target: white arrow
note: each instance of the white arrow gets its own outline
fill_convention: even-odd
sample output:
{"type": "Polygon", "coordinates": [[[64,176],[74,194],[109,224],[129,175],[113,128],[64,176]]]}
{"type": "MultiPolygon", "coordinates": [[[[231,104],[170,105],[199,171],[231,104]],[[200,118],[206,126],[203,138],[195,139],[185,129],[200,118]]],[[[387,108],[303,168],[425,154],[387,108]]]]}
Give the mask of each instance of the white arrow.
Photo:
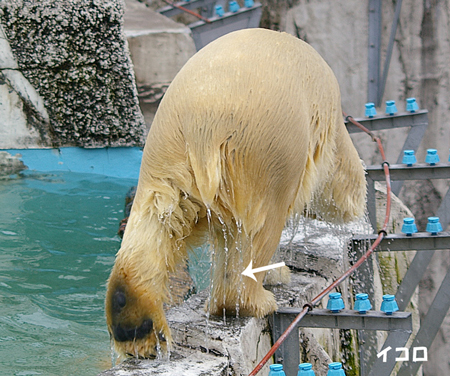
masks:
{"type": "Polygon", "coordinates": [[[251,260],[248,266],[242,273],[242,275],[249,277],[257,281],[256,276],[255,278],[254,273],[256,273],[285,266],[285,263],[283,262],[278,263],[265,266],[253,269],[252,266],[252,260],[251,260]]]}

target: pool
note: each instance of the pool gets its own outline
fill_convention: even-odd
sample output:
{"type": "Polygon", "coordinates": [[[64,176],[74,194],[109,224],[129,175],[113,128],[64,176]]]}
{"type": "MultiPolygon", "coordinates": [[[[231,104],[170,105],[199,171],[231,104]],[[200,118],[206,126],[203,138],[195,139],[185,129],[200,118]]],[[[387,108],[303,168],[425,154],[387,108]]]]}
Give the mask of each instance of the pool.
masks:
{"type": "Polygon", "coordinates": [[[27,172],[21,176],[0,181],[0,375],[94,375],[111,366],[110,344],[104,317],[104,301],[107,279],[121,240],[116,234],[119,223],[123,216],[124,198],[128,189],[137,183],[137,179],[114,178],[101,175],[69,172],[43,173],[27,172]]]}

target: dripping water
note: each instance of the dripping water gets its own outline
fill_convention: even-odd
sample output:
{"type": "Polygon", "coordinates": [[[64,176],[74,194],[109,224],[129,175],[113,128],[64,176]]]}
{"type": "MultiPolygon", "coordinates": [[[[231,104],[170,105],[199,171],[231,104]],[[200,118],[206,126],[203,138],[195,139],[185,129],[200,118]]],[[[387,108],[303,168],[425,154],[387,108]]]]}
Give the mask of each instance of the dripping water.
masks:
{"type": "Polygon", "coordinates": [[[171,349],[172,351],[170,344],[170,342],[166,342],[166,352],[167,350],[166,359],[168,361],[170,361],[171,353],[171,349]]]}
{"type": "MultiPolygon", "coordinates": [[[[235,241],[236,252],[237,251],[239,255],[237,269],[239,271],[244,270],[243,259],[243,251],[242,246],[243,248],[242,233],[242,223],[238,220],[236,220],[236,224],[237,234],[235,241]]],[[[243,283],[243,275],[239,272],[239,280],[237,292],[237,297],[235,305],[236,314],[236,318],[239,318],[240,303],[243,283]]]]}
{"type": "Polygon", "coordinates": [[[229,248],[228,245],[228,230],[226,224],[222,218],[218,215],[218,219],[222,226],[222,230],[224,245],[224,250],[223,248],[224,256],[224,264],[223,268],[224,272],[223,277],[223,301],[222,299],[223,307],[223,321],[225,325],[226,323],[226,293],[227,279],[226,279],[228,267],[229,248]]]}
{"type": "Polygon", "coordinates": [[[115,367],[119,359],[119,355],[116,353],[114,344],[114,340],[112,338],[110,339],[111,361],[112,367],[115,367]]]}
{"type": "Polygon", "coordinates": [[[159,360],[163,360],[164,356],[163,355],[163,351],[162,353],[161,346],[159,336],[159,334],[162,332],[158,333],[157,334],[156,329],[154,329],[154,333],[156,340],[156,348],[155,346],[156,352],[156,359],[159,360]]]}
{"type": "Polygon", "coordinates": [[[214,287],[214,281],[215,257],[215,243],[214,245],[215,238],[213,228],[212,218],[212,214],[211,210],[208,206],[207,209],[208,233],[207,243],[210,253],[211,266],[210,267],[210,281],[209,292],[207,300],[206,315],[206,319],[205,342],[206,352],[209,353],[209,342],[211,335],[210,315],[212,302],[210,301],[213,299],[212,294],[214,287]]]}

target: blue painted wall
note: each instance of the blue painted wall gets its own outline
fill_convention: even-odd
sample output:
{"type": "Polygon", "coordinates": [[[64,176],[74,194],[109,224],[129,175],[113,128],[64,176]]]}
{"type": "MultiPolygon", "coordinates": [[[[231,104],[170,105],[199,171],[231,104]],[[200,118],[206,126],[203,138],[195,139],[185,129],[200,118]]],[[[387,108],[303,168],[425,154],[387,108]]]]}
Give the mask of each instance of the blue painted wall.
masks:
{"type": "Polygon", "coordinates": [[[4,150],[13,155],[20,154],[22,160],[29,170],[33,170],[42,172],[57,171],[64,171],[84,173],[92,173],[121,178],[138,178],[142,154],[142,148],[136,147],[93,148],[93,149],[74,147],[63,147],[58,149],[10,149],[4,150]]]}

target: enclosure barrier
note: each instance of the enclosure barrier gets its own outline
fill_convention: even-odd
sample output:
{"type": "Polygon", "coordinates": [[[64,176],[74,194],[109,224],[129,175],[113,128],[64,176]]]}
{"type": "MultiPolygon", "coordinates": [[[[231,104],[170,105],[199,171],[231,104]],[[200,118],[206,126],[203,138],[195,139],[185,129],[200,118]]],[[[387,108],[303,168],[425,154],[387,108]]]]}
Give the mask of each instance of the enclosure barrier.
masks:
{"type": "Polygon", "coordinates": [[[201,9],[203,15],[196,14],[199,21],[189,24],[197,51],[212,41],[224,35],[233,31],[249,28],[255,28],[259,27],[262,11],[262,7],[261,3],[254,2],[251,0],[246,0],[242,8],[234,1],[228,2],[228,11],[224,10],[221,5],[216,7],[217,0],[193,0],[191,1],[184,1],[173,3],[163,8],[158,9],[159,13],[168,17],[171,17],[187,10],[191,15],[193,9],[201,9]]]}
{"type": "MultiPolygon", "coordinates": [[[[405,346],[412,331],[411,314],[406,312],[397,312],[388,316],[384,313],[369,311],[367,315],[362,315],[356,311],[343,311],[335,314],[328,310],[316,310],[308,312],[312,305],[308,304],[303,309],[281,308],[272,316],[273,338],[283,338],[275,351],[275,362],[282,362],[288,374],[294,375],[300,360],[300,353],[298,332],[294,335],[285,334],[300,327],[348,329],[357,329],[359,336],[363,336],[366,342],[376,344],[374,335],[366,337],[366,331],[384,330],[389,332],[381,351],[365,360],[364,349],[360,349],[360,376],[390,375],[397,361],[403,361],[397,376],[408,376],[415,375],[426,357],[415,356],[411,361],[408,353],[402,357],[386,356],[391,348],[409,351],[405,346]]],[[[381,166],[367,166],[369,219],[376,229],[375,191],[374,182],[386,179],[388,191],[388,201],[390,196],[390,175],[394,181],[392,185],[392,192],[398,194],[404,180],[441,179],[450,179],[450,161],[439,163],[437,159],[427,159],[427,163],[417,164],[404,160],[406,150],[416,151],[428,126],[427,111],[412,106],[415,101],[408,100],[409,111],[395,115],[398,109],[391,107],[386,111],[393,111],[394,115],[377,116],[373,113],[366,119],[346,118],[348,132],[366,131],[378,144],[380,140],[373,135],[372,131],[404,127],[411,127],[398,159],[398,164],[389,166],[389,171],[386,177],[386,160],[382,152],[383,162],[381,166]],[[365,130],[360,128],[357,123],[365,125],[365,130]]],[[[378,235],[353,237],[351,245],[355,255],[356,264],[361,265],[361,259],[366,259],[371,250],[379,251],[418,251],[402,281],[395,296],[399,309],[403,311],[407,306],[435,251],[450,248],[450,235],[446,233],[419,232],[411,234],[398,234],[379,236],[385,231],[387,214],[383,228],[378,235]],[[372,244],[367,252],[364,251],[368,240],[372,244]]],[[[411,346],[412,350],[429,348],[435,337],[450,306],[450,269],[446,275],[411,346]]],[[[436,213],[444,229],[450,224],[450,188],[436,213]]],[[[368,292],[373,282],[371,278],[373,274],[371,263],[363,263],[361,284],[368,292]]],[[[259,364],[250,375],[257,375],[259,364]]],[[[396,104],[388,103],[390,107],[396,104]]]]}

